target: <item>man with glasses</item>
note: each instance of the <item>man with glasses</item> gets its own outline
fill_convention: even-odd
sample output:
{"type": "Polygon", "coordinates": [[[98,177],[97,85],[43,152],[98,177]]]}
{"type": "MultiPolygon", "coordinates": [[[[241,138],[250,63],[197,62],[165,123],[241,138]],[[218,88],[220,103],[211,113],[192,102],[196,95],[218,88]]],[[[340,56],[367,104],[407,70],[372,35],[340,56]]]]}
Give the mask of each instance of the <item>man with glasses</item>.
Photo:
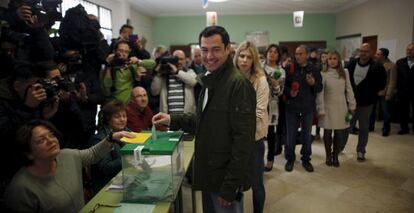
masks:
{"type": "Polygon", "coordinates": [[[195,72],[191,69],[186,69],[186,58],[185,53],[181,50],[177,50],[173,52],[173,56],[179,60],[176,64],[168,63],[167,68],[163,67],[160,63],[155,70],[157,74],[154,77],[151,86],[151,95],[160,95],[160,103],[159,108],[160,112],[163,112],[172,114],[195,113],[196,106],[195,103],[194,89],[193,89],[197,82],[195,72]]]}
{"type": "Polygon", "coordinates": [[[104,95],[106,99],[116,98],[121,101],[125,104],[129,103],[131,96],[131,92],[134,85],[138,85],[142,79],[147,75],[147,70],[143,66],[139,66],[139,59],[135,57],[129,57],[130,49],[128,42],[124,41],[119,41],[115,46],[114,52],[108,56],[106,60],[108,65],[102,73],[100,77],[104,95]]]}

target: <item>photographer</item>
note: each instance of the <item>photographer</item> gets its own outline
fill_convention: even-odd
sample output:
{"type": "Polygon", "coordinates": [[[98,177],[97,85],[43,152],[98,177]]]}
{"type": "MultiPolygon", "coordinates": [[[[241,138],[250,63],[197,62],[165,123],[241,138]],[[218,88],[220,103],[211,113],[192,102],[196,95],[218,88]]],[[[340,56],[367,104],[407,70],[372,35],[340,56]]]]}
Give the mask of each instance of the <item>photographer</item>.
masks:
{"type": "Polygon", "coordinates": [[[173,54],[177,61],[174,63],[171,57],[166,56],[160,57],[157,61],[159,62],[155,70],[157,74],[154,77],[151,86],[151,94],[160,96],[160,112],[181,114],[186,113],[195,113],[195,102],[194,89],[193,89],[197,82],[195,72],[191,69],[186,69],[186,58],[185,53],[181,50],[176,50],[173,54]]]}
{"type": "Polygon", "coordinates": [[[7,183],[20,166],[20,162],[15,159],[16,153],[16,148],[14,142],[15,135],[18,128],[26,122],[34,118],[48,119],[52,117],[57,111],[59,100],[57,96],[48,96],[47,90],[44,87],[40,82],[42,71],[37,66],[27,63],[19,63],[15,68],[13,75],[8,78],[1,80],[0,85],[0,137],[4,143],[0,153],[1,168],[3,168],[1,175],[1,179],[0,194],[7,183]]]}
{"type": "Polygon", "coordinates": [[[137,34],[133,34],[134,29],[131,25],[125,24],[123,25],[122,25],[119,31],[119,37],[111,40],[111,44],[110,47],[111,51],[113,51],[116,44],[121,41],[127,41],[130,47],[130,52],[129,57],[136,57],[142,60],[144,59],[148,59],[152,56],[150,54],[147,50],[146,51],[142,40],[137,34]]]}
{"type": "Polygon", "coordinates": [[[59,90],[60,102],[58,111],[51,121],[63,134],[65,140],[64,141],[63,147],[77,148],[79,149],[86,148],[86,141],[93,135],[96,128],[95,121],[97,110],[97,105],[103,102],[103,97],[100,90],[98,79],[89,73],[86,73],[83,66],[82,58],[78,51],[74,50],[66,50],[59,60],[61,61],[58,65],[59,69],[47,69],[46,78],[56,81],[59,90]]]}
{"type": "Polygon", "coordinates": [[[46,3],[42,1],[42,7],[39,6],[36,1],[15,0],[11,0],[9,6],[0,18],[7,22],[9,26],[6,33],[2,33],[2,37],[6,40],[9,41],[17,46],[16,57],[19,60],[29,61],[34,62],[39,61],[52,60],[53,58],[54,51],[48,35],[47,30],[53,25],[55,21],[61,19],[61,14],[57,12],[56,8],[60,2],[56,1],[46,3]]]}
{"type": "Polygon", "coordinates": [[[140,61],[138,58],[134,57],[129,58],[130,48],[127,41],[119,41],[115,46],[114,53],[109,55],[106,60],[108,65],[102,73],[100,77],[101,81],[101,85],[105,98],[108,99],[115,98],[121,101],[125,104],[128,104],[130,100],[132,88],[136,85],[142,85],[147,84],[149,76],[145,67],[139,65],[140,61]]]}

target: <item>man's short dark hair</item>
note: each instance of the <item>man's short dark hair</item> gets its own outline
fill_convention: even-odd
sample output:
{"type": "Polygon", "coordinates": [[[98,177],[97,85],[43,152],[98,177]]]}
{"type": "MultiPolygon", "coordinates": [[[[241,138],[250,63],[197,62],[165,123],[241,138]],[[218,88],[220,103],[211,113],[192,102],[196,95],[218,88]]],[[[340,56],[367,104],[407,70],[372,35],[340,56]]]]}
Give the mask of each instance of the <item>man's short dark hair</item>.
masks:
{"type": "Polygon", "coordinates": [[[11,80],[12,82],[17,80],[20,81],[26,81],[35,78],[41,78],[44,76],[44,72],[36,68],[35,65],[29,62],[23,61],[16,61],[14,66],[14,70],[11,76],[11,80]]]}
{"type": "Polygon", "coordinates": [[[114,52],[118,49],[119,45],[124,44],[128,45],[129,48],[129,43],[127,41],[121,40],[117,42],[116,43],[114,46],[113,52],[114,50],[114,52]]]}
{"type": "Polygon", "coordinates": [[[204,37],[209,37],[217,34],[221,36],[221,39],[224,44],[225,48],[226,47],[230,44],[230,40],[228,32],[223,27],[219,26],[209,26],[205,28],[204,29],[199,35],[199,44],[201,47],[201,38],[204,37]]]}
{"type": "Polygon", "coordinates": [[[42,78],[46,78],[50,71],[57,69],[59,69],[58,68],[57,64],[53,61],[42,61],[35,63],[33,66],[33,72],[41,74],[41,76],[42,78]]]}
{"type": "Polygon", "coordinates": [[[119,34],[121,34],[121,33],[125,28],[129,28],[129,29],[133,30],[133,27],[131,25],[125,24],[123,25],[122,25],[119,31],[119,34]]]}
{"type": "Polygon", "coordinates": [[[389,50],[386,48],[380,48],[379,50],[381,51],[385,58],[387,58],[389,55],[389,50]]]}

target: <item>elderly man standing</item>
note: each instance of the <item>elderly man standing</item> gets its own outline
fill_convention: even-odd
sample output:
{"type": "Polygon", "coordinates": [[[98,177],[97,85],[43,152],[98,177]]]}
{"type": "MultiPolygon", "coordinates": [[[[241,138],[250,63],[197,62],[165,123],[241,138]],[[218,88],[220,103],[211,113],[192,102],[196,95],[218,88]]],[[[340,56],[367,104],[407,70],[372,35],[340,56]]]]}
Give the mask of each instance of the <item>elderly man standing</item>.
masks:
{"type": "Polygon", "coordinates": [[[202,191],[203,212],[243,212],[243,192],[250,188],[254,149],[256,118],[256,94],[248,79],[243,76],[234,66],[230,55],[230,39],[226,30],[219,26],[211,26],[206,28],[199,34],[199,41],[202,52],[202,59],[207,71],[200,80],[203,87],[197,108],[197,114],[171,115],[160,113],[154,116],[153,121],[155,125],[170,125],[171,129],[177,129],[181,128],[187,131],[195,132],[194,180],[193,185],[194,189],[202,191]]]}
{"type": "Polygon", "coordinates": [[[286,100],[286,126],[287,136],[285,148],[285,157],[287,161],[284,169],[289,172],[293,170],[295,158],[295,150],[297,131],[301,124],[301,135],[302,147],[301,151],[302,157],[302,164],[306,171],[313,172],[314,168],[310,162],[312,153],[311,146],[311,132],[313,113],[317,107],[315,102],[317,93],[322,91],[322,78],[320,72],[316,67],[309,63],[307,59],[309,54],[307,49],[304,45],[300,45],[296,50],[295,54],[296,62],[290,65],[285,69],[287,70],[284,93],[286,100]]]}
{"type": "Polygon", "coordinates": [[[410,121],[412,124],[412,129],[414,133],[414,89],[414,43],[410,43],[407,47],[406,52],[406,57],[400,59],[396,62],[397,70],[397,97],[399,101],[399,105],[400,107],[399,111],[400,115],[400,126],[401,128],[398,134],[403,135],[409,133],[409,127],[408,125],[410,121]],[[410,104],[411,106],[412,113],[411,122],[410,120],[410,104]]]}
{"type": "Polygon", "coordinates": [[[360,48],[359,53],[359,58],[349,62],[348,67],[350,79],[357,104],[356,113],[354,117],[354,124],[357,120],[359,123],[359,129],[357,151],[357,159],[360,163],[365,161],[366,148],[368,141],[370,116],[374,103],[376,102],[379,91],[385,88],[387,75],[383,65],[372,60],[371,46],[367,43],[363,43],[360,48]]]}

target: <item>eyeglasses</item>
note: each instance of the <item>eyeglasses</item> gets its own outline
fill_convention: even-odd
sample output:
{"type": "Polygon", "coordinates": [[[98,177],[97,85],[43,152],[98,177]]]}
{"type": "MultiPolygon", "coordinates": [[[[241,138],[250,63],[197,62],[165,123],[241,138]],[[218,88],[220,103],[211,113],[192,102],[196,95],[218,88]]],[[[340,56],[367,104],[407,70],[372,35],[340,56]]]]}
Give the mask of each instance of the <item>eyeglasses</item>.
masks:
{"type": "Polygon", "coordinates": [[[101,207],[114,208],[121,207],[121,205],[112,205],[97,203],[91,211],[88,212],[91,213],[95,213],[96,210],[101,207]]]}

